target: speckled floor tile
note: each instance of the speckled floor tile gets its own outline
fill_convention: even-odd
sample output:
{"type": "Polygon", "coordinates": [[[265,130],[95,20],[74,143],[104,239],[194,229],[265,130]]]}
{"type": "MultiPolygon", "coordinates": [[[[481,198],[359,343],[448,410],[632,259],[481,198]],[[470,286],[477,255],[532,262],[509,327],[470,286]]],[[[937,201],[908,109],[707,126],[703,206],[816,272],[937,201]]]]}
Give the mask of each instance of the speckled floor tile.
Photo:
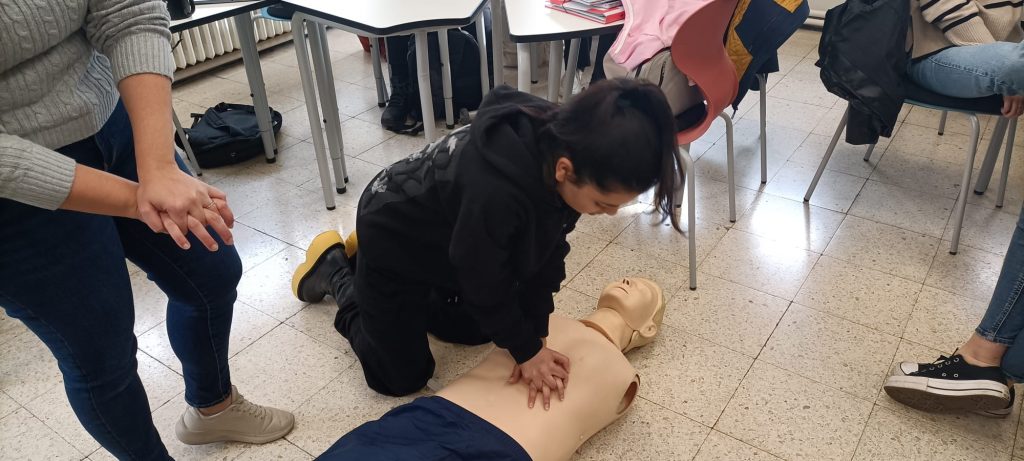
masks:
{"type": "Polygon", "coordinates": [[[711,429],[707,427],[641,398],[636,398],[628,413],[593,437],[580,448],[572,459],[576,461],[614,461],[626,459],[689,459],[694,456],[711,429]]]}
{"type": "Polygon", "coordinates": [[[644,383],[639,392],[640,396],[668,409],[708,426],[713,425],[725,407],[753,359],[717,345],[670,326],[664,326],[654,342],[631,353],[628,357],[639,373],[644,383]]]}
{"type": "Polygon", "coordinates": [[[852,457],[856,449],[858,440],[872,409],[871,403],[806,379],[758,360],[747,375],[715,427],[718,431],[784,459],[805,460],[844,460],[852,457]]]}
{"type": "Polygon", "coordinates": [[[786,300],[710,275],[700,274],[698,290],[692,291],[684,287],[672,299],[666,308],[665,323],[694,334],[707,340],[752,357],[756,357],[775,328],[789,304],[786,300]]]}
{"type": "Polygon", "coordinates": [[[854,322],[893,336],[901,335],[921,290],[922,284],[877,271],[861,267],[824,255],[815,265],[795,299],[796,303],[854,322]]]}
{"type": "Polygon", "coordinates": [[[988,302],[967,298],[926,286],[923,289],[903,335],[905,339],[943,351],[952,351],[961,345],[971,334],[982,318],[988,306],[988,302]]]}
{"type": "Polygon", "coordinates": [[[937,247],[940,242],[935,238],[848,215],[823,254],[863,267],[880,271],[922,283],[926,277],[937,247]]]}
{"type": "Polygon", "coordinates": [[[850,215],[935,237],[941,237],[954,207],[954,200],[921,192],[869,180],[863,188],[849,211],[850,215]]]}
{"type": "Polygon", "coordinates": [[[956,255],[949,254],[948,249],[949,242],[943,241],[936,255],[925,282],[926,285],[958,294],[981,301],[987,301],[991,298],[1003,264],[1004,256],[977,249],[961,244],[956,255]]]}
{"type": "Polygon", "coordinates": [[[719,460],[748,461],[768,461],[779,460],[781,459],[745,443],[739,441],[714,429],[705,440],[694,460],[695,461],[715,461],[719,460]]]}
{"type": "Polygon", "coordinates": [[[876,396],[879,383],[877,377],[886,371],[899,343],[899,338],[883,334],[866,327],[792,303],[769,340],[758,359],[798,374],[804,377],[868,400],[876,396]]]}
{"type": "Polygon", "coordinates": [[[767,239],[733,229],[726,235],[701,266],[700,271],[789,300],[795,296],[819,255],[796,247],[789,247],[767,239]]]}
{"type": "Polygon", "coordinates": [[[768,194],[762,194],[736,224],[735,228],[756,235],[778,241],[784,245],[793,246],[819,253],[823,251],[843,221],[845,215],[834,211],[768,194]]]}
{"type": "Polygon", "coordinates": [[[1000,451],[965,437],[960,437],[922,421],[897,415],[884,408],[876,407],[871,416],[858,447],[854,460],[899,459],[921,461],[941,459],[946,460],[966,461],[975,460],[981,461],[1010,460],[1010,453],[1000,451]]]}

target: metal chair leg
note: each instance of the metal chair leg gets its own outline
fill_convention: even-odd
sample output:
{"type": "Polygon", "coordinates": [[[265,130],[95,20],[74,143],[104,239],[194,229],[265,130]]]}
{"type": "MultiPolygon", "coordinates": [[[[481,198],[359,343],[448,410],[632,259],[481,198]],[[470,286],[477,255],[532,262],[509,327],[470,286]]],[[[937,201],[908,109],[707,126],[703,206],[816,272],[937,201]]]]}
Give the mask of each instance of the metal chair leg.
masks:
{"type": "Polygon", "coordinates": [[[804,197],[804,202],[809,202],[814,191],[838,142],[841,135],[847,124],[849,116],[849,106],[840,121],[814,177],[807,190],[804,197]]]}
{"type": "Polygon", "coordinates": [[[1001,183],[996,202],[996,207],[1003,207],[1008,178],[1010,163],[1015,140],[1015,135],[1018,118],[1012,118],[1009,123],[1008,132],[1006,136],[1006,147],[1004,153],[1004,158],[1001,176],[1001,183]]]}
{"type": "Polygon", "coordinates": [[[980,135],[980,124],[976,114],[969,114],[968,117],[972,127],[972,134],[960,190],[956,206],[952,239],[949,254],[957,255],[960,236],[968,197],[968,192],[970,185],[974,162],[978,146],[980,135]]]}
{"type": "Polygon", "coordinates": [[[688,215],[687,224],[688,246],[689,272],[689,286],[690,290],[696,290],[697,286],[696,238],[695,187],[695,173],[694,162],[688,148],[680,148],[680,156],[683,161],[683,167],[686,178],[686,184],[688,199],[688,215]]]}
{"type": "Polygon", "coordinates": [[[876,144],[870,144],[868,148],[865,153],[865,155],[863,159],[865,162],[869,161],[874,149],[876,146],[876,144]]]}
{"type": "Polygon", "coordinates": [[[734,127],[732,119],[727,113],[723,112],[718,116],[725,121],[726,127],[727,151],[727,176],[729,200],[729,219],[732,223],[736,222],[736,216],[735,193],[736,188],[735,183],[734,165],[735,159],[734,152],[734,127]]]}
{"type": "Polygon", "coordinates": [[[993,129],[987,150],[974,185],[974,193],[977,195],[983,195],[989,186],[999,152],[1006,134],[1007,127],[1009,123],[1009,119],[999,116],[993,129]]]}
{"type": "Polygon", "coordinates": [[[948,113],[947,111],[942,111],[942,112],[938,129],[938,135],[944,135],[945,124],[946,124],[948,113]]]}
{"type": "Polygon", "coordinates": [[[760,114],[760,132],[761,154],[761,184],[767,184],[767,149],[766,126],[766,107],[767,101],[766,74],[757,74],[757,78],[759,82],[760,94],[760,102],[759,106],[760,114]]]}
{"type": "Polygon", "coordinates": [[[183,129],[177,114],[172,109],[172,114],[173,122],[177,136],[181,139],[187,160],[197,176],[202,176],[202,172],[193,151],[187,136],[183,129]]]}

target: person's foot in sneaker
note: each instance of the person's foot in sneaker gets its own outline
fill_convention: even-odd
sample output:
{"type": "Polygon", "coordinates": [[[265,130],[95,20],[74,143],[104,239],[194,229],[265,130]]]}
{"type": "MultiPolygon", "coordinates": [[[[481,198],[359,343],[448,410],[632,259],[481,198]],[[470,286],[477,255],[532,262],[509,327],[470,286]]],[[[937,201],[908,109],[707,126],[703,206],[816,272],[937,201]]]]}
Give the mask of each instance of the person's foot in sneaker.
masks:
{"type": "Polygon", "coordinates": [[[990,411],[1003,409],[1010,403],[1011,395],[1007,380],[1000,367],[971,366],[960,354],[954,353],[951,357],[942,356],[934,362],[925,364],[906,362],[898,363],[892,373],[885,381],[884,390],[893,399],[908,406],[925,411],[943,412],[956,411],[990,411]]]}
{"type": "Polygon", "coordinates": [[[177,438],[185,444],[196,445],[227,441],[234,441],[250,443],[266,443],[282,438],[290,432],[294,425],[294,417],[291,413],[274,408],[257,405],[248,401],[232,386],[230,405],[225,409],[215,414],[207,415],[192,406],[188,407],[176,424],[175,431],[177,438]]]}
{"type": "Polygon", "coordinates": [[[408,118],[412,109],[411,92],[411,84],[407,82],[399,82],[392,78],[391,83],[391,93],[386,107],[381,116],[381,123],[382,127],[390,131],[397,132],[402,132],[408,128],[408,118]]]}
{"type": "Polygon", "coordinates": [[[1011,383],[1009,386],[1009,391],[1010,399],[1007,405],[1001,408],[992,410],[975,410],[974,413],[987,417],[994,418],[1005,418],[1011,414],[1015,404],[1015,388],[1011,383]]]}

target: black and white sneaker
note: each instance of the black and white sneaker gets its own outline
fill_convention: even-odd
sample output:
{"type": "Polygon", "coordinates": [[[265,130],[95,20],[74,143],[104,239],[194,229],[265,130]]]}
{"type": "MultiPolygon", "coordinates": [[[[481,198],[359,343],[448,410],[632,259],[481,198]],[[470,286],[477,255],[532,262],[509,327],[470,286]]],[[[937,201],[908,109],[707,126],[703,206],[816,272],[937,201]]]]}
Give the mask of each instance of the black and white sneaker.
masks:
{"type": "Polygon", "coordinates": [[[1010,415],[1014,407],[1015,401],[1015,390],[1013,385],[1009,385],[1010,402],[1002,408],[991,410],[975,410],[974,413],[991,418],[1005,418],[1010,415]]]}
{"type": "Polygon", "coordinates": [[[1010,389],[1000,367],[981,367],[968,364],[961,355],[954,353],[951,357],[942,356],[933,363],[925,364],[902,362],[896,365],[884,385],[885,392],[895,400],[916,409],[935,412],[966,411],[991,412],[1006,408],[1011,402],[1010,389]]]}

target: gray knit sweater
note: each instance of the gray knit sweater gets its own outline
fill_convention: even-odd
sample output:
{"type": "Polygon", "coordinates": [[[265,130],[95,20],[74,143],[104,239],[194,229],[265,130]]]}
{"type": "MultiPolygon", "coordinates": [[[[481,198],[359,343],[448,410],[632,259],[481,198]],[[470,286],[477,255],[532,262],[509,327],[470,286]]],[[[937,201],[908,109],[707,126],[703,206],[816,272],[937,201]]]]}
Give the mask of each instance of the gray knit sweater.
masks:
{"type": "Polygon", "coordinates": [[[52,150],[86,138],[98,132],[112,112],[119,97],[115,84],[128,75],[154,73],[172,77],[174,68],[170,48],[169,17],[162,0],[0,0],[0,199],[9,199],[47,209],[56,209],[68,197],[74,177],[75,161],[52,150]]]}

